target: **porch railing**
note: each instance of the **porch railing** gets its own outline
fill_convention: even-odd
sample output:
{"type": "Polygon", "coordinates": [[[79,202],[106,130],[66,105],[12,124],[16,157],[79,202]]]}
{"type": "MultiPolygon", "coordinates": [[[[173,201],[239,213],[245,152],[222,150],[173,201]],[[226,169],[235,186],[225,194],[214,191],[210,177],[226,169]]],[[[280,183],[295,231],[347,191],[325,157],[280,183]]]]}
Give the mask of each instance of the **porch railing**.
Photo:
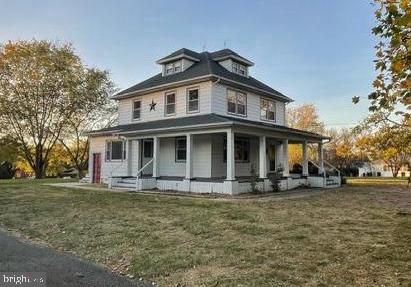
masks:
{"type": "Polygon", "coordinates": [[[139,179],[140,175],[144,169],[152,163],[153,163],[154,159],[153,157],[151,160],[147,162],[144,166],[139,169],[136,176],[136,183],[139,179]]]}

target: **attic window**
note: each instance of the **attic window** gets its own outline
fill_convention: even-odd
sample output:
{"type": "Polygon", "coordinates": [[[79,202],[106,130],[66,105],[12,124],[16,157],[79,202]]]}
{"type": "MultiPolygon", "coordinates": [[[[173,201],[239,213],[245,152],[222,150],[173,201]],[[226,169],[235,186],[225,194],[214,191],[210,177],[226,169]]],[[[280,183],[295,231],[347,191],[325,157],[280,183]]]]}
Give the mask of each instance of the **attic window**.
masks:
{"type": "Polygon", "coordinates": [[[168,75],[175,73],[181,72],[182,68],[181,67],[181,61],[175,61],[177,62],[170,63],[165,65],[165,74],[168,75]]]}
{"type": "Polygon", "coordinates": [[[237,74],[245,76],[246,74],[246,67],[243,65],[236,62],[233,62],[232,65],[232,72],[237,74]]]}

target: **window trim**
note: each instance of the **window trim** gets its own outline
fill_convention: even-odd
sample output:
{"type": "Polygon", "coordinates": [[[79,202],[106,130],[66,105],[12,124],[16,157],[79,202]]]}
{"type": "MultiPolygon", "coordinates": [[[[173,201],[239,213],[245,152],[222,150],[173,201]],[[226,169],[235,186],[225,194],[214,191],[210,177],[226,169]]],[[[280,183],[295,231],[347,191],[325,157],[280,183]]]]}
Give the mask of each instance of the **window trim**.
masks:
{"type": "Polygon", "coordinates": [[[260,97],[260,119],[263,121],[272,122],[270,123],[275,123],[276,121],[276,114],[277,116],[276,107],[276,102],[275,100],[264,97],[260,97]],[[273,120],[265,118],[264,119],[261,115],[262,107],[262,101],[264,100],[270,102],[274,103],[273,104],[274,119],[273,120]]]}
{"type": "Polygon", "coordinates": [[[113,140],[106,140],[105,143],[105,162],[121,162],[125,160],[127,160],[127,141],[125,140],[111,139],[113,140]],[[112,143],[115,142],[122,142],[122,159],[112,159],[112,143]],[[109,143],[110,147],[110,150],[107,149],[109,143]],[[110,154],[110,158],[107,157],[108,153],[110,154]]]}
{"type": "Polygon", "coordinates": [[[133,100],[132,101],[132,121],[139,121],[141,120],[142,112],[142,99],[135,99],[133,100]],[[134,106],[135,104],[135,102],[140,102],[140,109],[139,107],[140,113],[140,117],[138,118],[134,118],[134,114],[135,110],[136,110],[134,106]]]}
{"type": "Polygon", "coordinates": [[[226,108],[227,114],[243,117],[247,117],[248,109],[247,107],[248,103],[248,94],[240,90],[232,89],[227,89],[226,96],[226,103],[227,107],[226,108]],[[236,99],[235,106],[235,112],[229,112],[228,109],[228,95],[229,91],[235,92],[236,99]],[[245,96],[245,114],[242,114],[238,113],[238,93],[239,93],[245,96]]]}
{"type": "Polygon", "coordinates": [[[187,138],[183,136],[184,137],[175,137],[175,162],[180,163],[186,162],[187,158],[187,138]],[[179,140],[184,140],[185,142],[184,151],[185,149],[186,155],[185,159],[178,159],[178,150],[179,152],[178,145],[178,141],[181,141],[179,140]]]}
{"type": "Polygon", "coordinates": [[[169,116],[174,116],[176,115],[177,103],[176,105],[177,99],[177,91],[175,90],[171,90],[173,91],[169,91],[165,92],[164,99],[164,114],[166,117],[169,116]],[[170,94],[174,94],[174,113],[167,113],[167,95],[169,95],[170,94]]]}
{"type": "Polygon", "coordinates": [[[189,114],[199,113],[200,111],[200,90],[199,86],[193,86],[195,87],[190,87],[186,89],[186,113],[189,114]],[[189,92],[193,90],[197,90],[197,100],[198,104],[197,106],[197,110],[190,111],[189,108],[189,92]]]}

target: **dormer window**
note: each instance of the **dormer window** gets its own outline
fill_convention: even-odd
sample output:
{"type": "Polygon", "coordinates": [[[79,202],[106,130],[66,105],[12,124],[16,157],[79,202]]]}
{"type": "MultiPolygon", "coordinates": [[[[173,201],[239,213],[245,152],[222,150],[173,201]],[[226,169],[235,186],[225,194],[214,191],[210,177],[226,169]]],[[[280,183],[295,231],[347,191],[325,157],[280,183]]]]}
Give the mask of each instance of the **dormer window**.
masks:
{"type": "Polygon", "coordinates": [[[176,73],[181,72],[182,68],[181,61],[177,61],[175,62],[166,64],[165,70],[165,74],[168,75],[170,75],[176,73]]]}
{"type": "Polygon", "coordinates": [[[236,62],[233,61],[232,64],[232,72],[240,75],[245,76],[247,75],[247,71],[245,66],[236,62]]]}

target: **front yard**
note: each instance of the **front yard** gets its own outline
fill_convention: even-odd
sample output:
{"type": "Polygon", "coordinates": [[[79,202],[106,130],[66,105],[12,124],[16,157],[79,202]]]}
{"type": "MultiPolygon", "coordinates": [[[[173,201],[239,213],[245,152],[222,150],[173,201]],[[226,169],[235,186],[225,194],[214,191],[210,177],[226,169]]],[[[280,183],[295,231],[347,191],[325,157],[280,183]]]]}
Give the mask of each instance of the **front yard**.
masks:
{"type": "Polygon", "coordinates": [[[411,284],[411,192],[404,186],[349,186],[303,198],[278,200],[268,198],[227,200],[159,195],[150,195],[74,190],[28,183],[16,184],[9,180],[0,184],[0,226],[60,250],[68,251],[106,266],[111,269],[166,286],[332,286],[394,286],[411,284]]]}

